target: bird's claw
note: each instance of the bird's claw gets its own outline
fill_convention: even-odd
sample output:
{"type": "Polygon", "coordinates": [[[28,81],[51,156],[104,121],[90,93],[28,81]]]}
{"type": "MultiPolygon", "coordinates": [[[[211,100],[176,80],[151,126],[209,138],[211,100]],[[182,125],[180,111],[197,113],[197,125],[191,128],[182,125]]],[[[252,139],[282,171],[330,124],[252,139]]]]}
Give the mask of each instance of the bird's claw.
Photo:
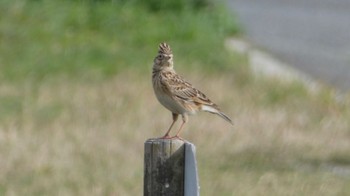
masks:
{"type": "Polygon", "coordinates": [[[168,135],[164,135],[164,136],[157,138],[160,139],[170,139],[168,140],[178,139],[184,141],[185,141],[183,138],[178,135],[172,136],[168,135]]]}

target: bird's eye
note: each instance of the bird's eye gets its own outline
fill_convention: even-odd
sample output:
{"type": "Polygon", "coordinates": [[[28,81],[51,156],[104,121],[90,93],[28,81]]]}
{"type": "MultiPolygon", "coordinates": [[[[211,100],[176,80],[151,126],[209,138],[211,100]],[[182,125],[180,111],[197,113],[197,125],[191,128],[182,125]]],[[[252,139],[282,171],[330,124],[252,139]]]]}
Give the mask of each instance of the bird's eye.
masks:
{"type": "Polygon", "coordinates": [[[161,60],[165,57],[163,56],[165,55],[159,54],[157,58],[161,60]]]}

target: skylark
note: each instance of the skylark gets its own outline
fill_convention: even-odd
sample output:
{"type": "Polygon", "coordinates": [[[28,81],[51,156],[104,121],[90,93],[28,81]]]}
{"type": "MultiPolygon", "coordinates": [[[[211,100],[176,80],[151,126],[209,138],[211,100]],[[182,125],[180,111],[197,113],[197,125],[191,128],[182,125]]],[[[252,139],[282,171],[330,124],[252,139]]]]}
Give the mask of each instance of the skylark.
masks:
{"type": "Polygon", "coordinates": [[[165,135],[160,138],[172,138],[169,134],[171,130],[179,115],[181,115],[183,121],[179,129],[174,137],[179,138],[179,135],[184,125],[188,120],[188,115],[194,114],[198,111],[204,111],[216,114],[218,115],[230,123],[233,124],[231,119],[220,110],[217,105],[207,98],[205,94],[195,88],[176,73],[173,66],[173,56],[172,51],[169,45],[165,43],[160,43],[159,48],[158,54],[154,60],[152,75],[152,81],[155,94],[159,102],[166,108],[172,112],[173,121],[165,135]]]}

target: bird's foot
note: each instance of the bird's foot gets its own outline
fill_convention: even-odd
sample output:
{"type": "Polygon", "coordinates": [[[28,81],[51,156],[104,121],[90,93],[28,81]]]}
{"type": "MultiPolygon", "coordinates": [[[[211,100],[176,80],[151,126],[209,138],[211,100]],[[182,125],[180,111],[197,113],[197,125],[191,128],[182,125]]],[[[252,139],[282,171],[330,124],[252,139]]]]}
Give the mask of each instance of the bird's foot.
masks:
{"type": "Polygon", "coordinates": [[[178,139],[184,141],[186,140],[184,139],[178,135],[172,136],[171,136],[168,134],[167,134],[163,136],[156,139],[170,139],[168,140],[178,139]]]}
{"type": "Polygon", "coordinates": [[[185,141],[183,138],[178,135],[175,135],[175,136],[168,138],[171,139],[178,139],[184,141],[185,141]]]}
{"type": "Polygon", "coordinates": [[[157,138],[160,139],[172,139],[172,136],[171,138],[169,134],[165,134],[164,136],[157,138]]]}

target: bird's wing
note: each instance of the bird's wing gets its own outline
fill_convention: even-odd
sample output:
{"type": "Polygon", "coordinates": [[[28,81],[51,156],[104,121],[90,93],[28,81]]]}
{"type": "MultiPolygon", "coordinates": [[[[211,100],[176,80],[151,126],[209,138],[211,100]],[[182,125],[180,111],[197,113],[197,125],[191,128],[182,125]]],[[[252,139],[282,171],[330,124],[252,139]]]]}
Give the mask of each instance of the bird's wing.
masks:
{"type": "Polygon", "coordinates": [[[205,94],[193,87],[193,86],[178,75],[172,72],[168,72],[170,73],[164,73],[165,75],[164,76],[167,80],[166,85],[167,83],[168,88],[172,93],[175,99],[179,101],[193,102],[193,103],[197,105],[202,105],[200,104],[211,106],[217,108],[217,106],[208,98],[207,98],[205,94]]]}
{"type": "Polygon", "coordinates": [[[170,91],[174,100],[181,103],[182,102],[192,103],[198,106],[200,106],[203,111],[205,111],[219,115],[221,117],[233,125],[232,121],[227,115],[220,111],[220,110],[216,104],[212,102],[209,98],[207,98],[205,94],[195,88],[189,83],[187,82],[175,73],[173,72],[168,72],[163,74],[164,84],[167,88],[168,91],[170,91]]]}

